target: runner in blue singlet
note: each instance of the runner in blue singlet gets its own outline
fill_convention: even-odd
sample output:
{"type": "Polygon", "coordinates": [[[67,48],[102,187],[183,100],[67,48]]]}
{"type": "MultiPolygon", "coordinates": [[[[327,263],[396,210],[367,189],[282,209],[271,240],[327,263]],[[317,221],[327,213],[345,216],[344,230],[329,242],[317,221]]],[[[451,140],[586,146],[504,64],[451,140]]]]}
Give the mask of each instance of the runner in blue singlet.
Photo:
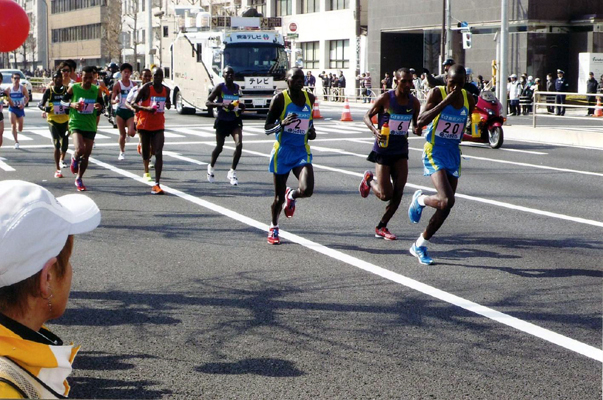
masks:
{"type": "Polygon", "coordinates": [[[455,64],[448,70],[446,87],[436,87],[429,92],[424,110],[419,117],[418,123],[419,129],[427,125],[426,141],[423,155],[424,175],[430,177],[438,194],[430,196],[423,195],[420,189],[415,192],[408,212],[411,222],[418,223],[423,209],[426,205],[436,209],[425,230],[410,249],[410,253],[419,259],[420,264],[433,264],[434,260],[427,255],[427,247],[429,239],[437,232],[448,216],[455,201],[455,194],[460,174],[460,150],[459,146],[468,116],[472,113],[475,103],[473,98],[463,88],[466,76],[465,68],[459,64],[455,64]]]}
{"type": "Polygon", "coordinates": [[[268,238],[268,244],[280,244],[278,220],[282,209],[287,217],[291,218],[295,210],[295,203],[297,198],[309,197],[313,194],[314,180],[312,164],[312,156],[308,142],[317,136],[313,124],[312,110],[315,99],[314,95],[303,90],[304,82],[304,74],[301,68],[293,68],[287,72],[288,89],[274,96],[271,103],[265,126],[266,134],[276,134],[276,140],[271,155],[269,170],[273,173],[275,190],[275,197],[271,208],[272,215],[268,238]],[[296,190],[286,186],[288,177],[291,170],[300,182],[296,190]]]}
{"type": "Polygon", "coordinates": [[[213,183],[215,179],[214,170],[218,157],[222,151],[226,137],[232,135],[235,146],[231,168],[227,174],[227,178],[233,186],[238,186],[238,179],[236,173],[237,166],[242,153],[243,126],[241,115],[245,110],[245,104],[238,101],[241,94],[239,85],[234,83],[234,77],[235,73],[232,67],[228,66],[223,69],[224,83],[219,84],[214,88],[205,105],[210,109],[215,106],[218,110],[218,112],[214,127],[216,131],[216,146],[212,152],[211,160],[208,165],[207,178],[210,183],[213,183]]]}
{"type": "Polygon", "coordinates": [[[389,232],[387,224],[397,210],[401,201],[408,174],[408,136],[412,120],[415,134],[421,135],[417,130],[417,120],[420,109],[420,102],[410,94],[413,84],[413,76],[408,68],[400,68],[396,73],[397,85],[395,89],[383,93],[364,117],[364,121],[375,137],[373,148],[368,158],[369,161],[376,163],[375,171],[376,179],[373,179],[373,173],[369,170],[365,171],[359,190],[362,197],[368,197],[372,188],[375,195],[382,201],[389,201],[385,212],[375,230],[375,237],[383,238],[387,240],[396,240],[396,236],[389,232]],[[380,132],[381,127],[386,121],[389,125],[390,135],[387,147],[381,147],[380,143],[383,139],[380,132]],[[371,118],[378,114],[378,129],[374,128],[371,118]]]}

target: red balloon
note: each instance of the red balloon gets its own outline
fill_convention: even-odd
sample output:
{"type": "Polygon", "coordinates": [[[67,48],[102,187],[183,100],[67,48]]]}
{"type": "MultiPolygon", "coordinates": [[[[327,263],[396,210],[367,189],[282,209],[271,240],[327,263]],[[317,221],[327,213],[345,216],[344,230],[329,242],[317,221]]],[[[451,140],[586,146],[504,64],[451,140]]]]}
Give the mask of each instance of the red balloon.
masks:
{"type": "Polygon", "coordinates": [[[28,36],[30,27],[30,22],[24,9],[14,1],[4,0],[0,0],[0,32],[3,32],[0,36],[0,52],[10,52],[17,49],[19,47],[24,43],[28,36]]]}

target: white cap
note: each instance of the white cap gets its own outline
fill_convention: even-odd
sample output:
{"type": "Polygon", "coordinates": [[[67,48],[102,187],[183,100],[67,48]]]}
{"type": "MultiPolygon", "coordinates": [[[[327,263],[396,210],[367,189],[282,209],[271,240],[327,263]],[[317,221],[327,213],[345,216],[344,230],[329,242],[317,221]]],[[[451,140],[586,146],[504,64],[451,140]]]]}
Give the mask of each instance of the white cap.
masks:
{"type": "Polygon", "coordinates": [[[510,75],[511,78],[517,78],[517,75],[515,74],[510,75]]]}
{"type": "Polygon", "coordinates": [[[47,189],[29,182],[14,180],[0,181],[0,287],[10,286],[34,275],[42,269],[47,261],[58,255],[65,245],[68,235],[80,234],[91,231],[99,225],[101,217],[99,209],[93,200],[82,194],[73,194],[55,198],[47,189]]]}

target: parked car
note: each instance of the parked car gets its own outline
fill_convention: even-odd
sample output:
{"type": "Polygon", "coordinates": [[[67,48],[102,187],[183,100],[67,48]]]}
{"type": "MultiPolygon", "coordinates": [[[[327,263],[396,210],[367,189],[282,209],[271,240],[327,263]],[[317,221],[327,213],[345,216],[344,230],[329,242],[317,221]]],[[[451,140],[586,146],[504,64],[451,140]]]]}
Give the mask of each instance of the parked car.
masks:
{"type": "MultiPolygon", "coordinates": [[[[29,95],[29,100],[32,101],[32,85],[28,79],[20,70],[10,69],[0,69],[0,73],[2,74],[3,78],[2,83],[1,81],[0,88],[3,90],[10,88],[12,85],[12,76],[16,73],[20,75],[21,79],[21,84],[26,87],[29,95]]],[[[29,102],[24,106],[28,108],[29,102]]]]}

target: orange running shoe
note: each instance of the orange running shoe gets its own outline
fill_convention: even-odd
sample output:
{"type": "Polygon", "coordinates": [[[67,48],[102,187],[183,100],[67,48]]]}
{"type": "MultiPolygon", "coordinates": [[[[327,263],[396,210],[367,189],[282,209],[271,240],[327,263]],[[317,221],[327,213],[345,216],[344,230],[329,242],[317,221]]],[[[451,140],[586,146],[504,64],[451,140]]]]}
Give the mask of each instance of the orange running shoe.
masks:
{"type": "Polygon", "coordinates": [[[164,191],[160,188],[159,184],[157,184],[152,187],[151,194],[156,195],[163,195],[164,193],[164,191]]]}
{"type": "Polygon", "coordinates": [[[397,238],[394,234],[390,233],[388,229],[385,227],[383,227],[379,229],[375,227],[375,237],[379,238],[381,237],[385,239],[385,240],[389,240],[392,241],[397,239],[397,238]]]}

